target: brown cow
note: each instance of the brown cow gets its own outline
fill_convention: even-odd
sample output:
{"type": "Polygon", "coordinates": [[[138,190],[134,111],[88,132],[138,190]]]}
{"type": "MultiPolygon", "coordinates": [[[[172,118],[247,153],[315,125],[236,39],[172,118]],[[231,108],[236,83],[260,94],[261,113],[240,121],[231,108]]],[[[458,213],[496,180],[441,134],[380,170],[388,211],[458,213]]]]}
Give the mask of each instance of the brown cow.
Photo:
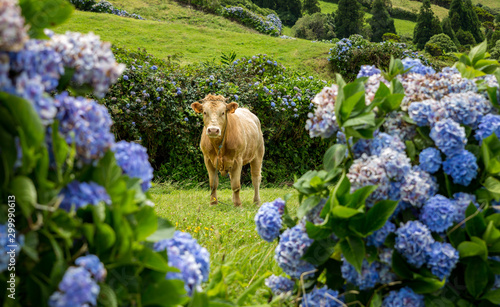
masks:
{"type": "Polygon", "coordinates": [[[250,163],[251,168],[252,182],[255,192],[253,202],[260,205],[259,187],[261,180],[261,170],[264,153],[264,142],[259,119],[246,108],[238,108],[238,104],[234,102],[226,104],[227,99],[222,96],[209,94],[200,102],[195,102],[190,106],[198,113],[203,113],[204,126],[201,138],[200,146],[204,156],[204,161],[208,171],[211,190],[211,205],[217,204],[216,190],[218,185],[218,174],[216,170],[216,165],[223,176],[229,172],[233,194],[233,202],[235,206],[240,206],[241,202],[239,194],[241,186],[240,182],[242,166],[250,163]],[[224,138],[224,141],[217,158],[217,153],[224,138]]]}

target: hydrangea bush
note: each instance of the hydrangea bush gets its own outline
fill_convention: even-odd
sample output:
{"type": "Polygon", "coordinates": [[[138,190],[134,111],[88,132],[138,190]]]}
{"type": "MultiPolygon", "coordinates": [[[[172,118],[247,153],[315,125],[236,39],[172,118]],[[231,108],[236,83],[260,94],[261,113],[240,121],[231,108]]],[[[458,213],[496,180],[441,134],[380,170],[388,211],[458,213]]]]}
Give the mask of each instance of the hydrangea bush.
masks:
{"type": "MultiPolygon", "coordinates": [[[[188,304],[197,291],[202,291],[201,283],[207,281],[210,268],[209,253],[187,234],[173,232],[174,228],[167,220],[157,217],[149,193],[153,176],[146,149],[139,144],[116,140],[111,130],[112,120],[106,108],[87,96],[102,97],[123,72],[126,66],[117,62],[108,44],[92,34],[67,33],[59,36],[39,28],[44,25],[26,7],[30,1],[0,0],[2,19],[0,30],[0,141],[0,198],[0,280],[4,286],[0,290],[0,306],[48,306],[52,307],[105,306],[170,306],[188,304]]],[[[72,10],[66,0],[37,1],[42,14],[53,17],[52,27],[67,19],[72,10]]]]}
{"type": "Polygon", "coordinates": [[[270,14],[265,17],[259,15],[245,8],[241,7],[222,7],[221,14],[222,16],[236,20],[244,25],[254,29],[262,33],[271,35],[272,36],[280,36],[282,29],[282,25],[281,21],[278,16],[274,14],[270,14]]]}
{"type": "Polygon", "coordinates": [[[104,13],[117,15],[122,17],[126,17],[133,18],[141,20],[146,20],[141,16],[134,13],[130,13],[124,10],[116,8],[109,2],[105,0],[98,0],[100,1],[92,0],[69,0],[74,5],[76,9],[84,11],[89,11],[99,13],[104,13]]]}
{"type": "MultiPolygon", "coordinates": [[[[500,272],[500,216],[498,205],[500,198],[499,178],[500,140],[497,136],[499,99],[500,63],[487,59],[485,42],[461,57],[454,67],[437,72],[420,61],[391,59],[389,68],[385,71],[372,66],[362,66],[356,79],[348,84],[338,75],[336,84],[324,88],[313,100],[315,107],[306,125],[311,137],[330,139],[335,143],[326,151],[322,170],[308,172],[296,180],[294,186],[299,194],[300,205],[293,219],[284,207],[275,254],[276,262],[295,283],[294,291],[289,300],[301,301],[302,306],[316,306],[310,297],[323,300],[321,306],[340,306],[354,304],[368,306],[498,306],[500,302],[498,283],[500,272]]],[[[273,211],[258,212],[257,230],[280,225],[273,211]]],[[[272,290],[286,287],[291,290],[290,282],[283,277],[282,287],[274,276],[267,284],[272,290]]]]}

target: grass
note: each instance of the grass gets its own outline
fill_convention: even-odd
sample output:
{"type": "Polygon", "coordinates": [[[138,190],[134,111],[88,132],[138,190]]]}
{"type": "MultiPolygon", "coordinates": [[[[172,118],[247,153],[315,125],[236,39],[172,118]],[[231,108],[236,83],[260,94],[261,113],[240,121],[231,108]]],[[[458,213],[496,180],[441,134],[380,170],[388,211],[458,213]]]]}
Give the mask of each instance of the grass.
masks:
{"type": "MultiPolygon", "coordinates": [[[[233,270],[239,271],[240,278],[228,287],[229,297],[234,299],[253,283],[257,277],[266,272],[271,272],[278,275],[282,272],[274,260],[274,251],[277,242],[269,243],[260,238],[255,229],[254,217],[259,207],[252,204],[253,190],[251,186],[242,188],[240,195],[243,203],[242,207],[233,207],[231,200],[232,191],[228,189],[217,190],[219,199],[226,204],[220,204],[216,206],[209,206],[209,189],[198,189],[180,190],[169,184],[158,185],[151,189],[152,197],[156,204],[156,211],[158,216],[166,218],[174,224],[178,230],[189,232],[204,247],[210,252],[211,264],[211,275],[221,264],[229,264],[233,270]]],[[[269,202],[294,191],[292,188],[262,188],[260,192],[262,202],[269,202]]],[[[298,206],[298,198],[296,194],[288,201],[287,206],[293,216],[298,206]]],[[[254,299],[261,303],[266,303],[258,292],[254,299]]]]}
{"type": "MultiPolygon", "coordinates": [[[[397,7],[410,11],[412,11],[418,14],[419,11],[422,5],[422,2],[417,1],[405,0],[391,0],[392,2],[393,7],[397,7]]],[[[447,9],[443,7],[432,4],[431,3],[431,7],[434,13],[442,20],[443,18],[448,16],[448,9],[447,9]]]]}

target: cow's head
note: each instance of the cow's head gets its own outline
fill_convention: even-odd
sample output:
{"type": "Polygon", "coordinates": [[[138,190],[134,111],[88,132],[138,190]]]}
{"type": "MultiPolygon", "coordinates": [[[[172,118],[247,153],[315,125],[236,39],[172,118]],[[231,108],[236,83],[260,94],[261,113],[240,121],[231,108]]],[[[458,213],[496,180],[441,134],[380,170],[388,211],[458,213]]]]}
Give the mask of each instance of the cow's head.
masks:
{"type": "Polygon", "coordinates": [[[196,113],[202,113],[203,115],[204,126],[206,127],[206,132],[208,137],[215,138],[220,137],[225,126],[226,125],[227,113],[234,113],[237,108],[238,108],[238,104],[234,102],[227,104],[226,101],[227,99],[222,96],[218,95],[217,96],[209,94],[201,101],[203,103],[195,102],[190,105],[196,113]]]}

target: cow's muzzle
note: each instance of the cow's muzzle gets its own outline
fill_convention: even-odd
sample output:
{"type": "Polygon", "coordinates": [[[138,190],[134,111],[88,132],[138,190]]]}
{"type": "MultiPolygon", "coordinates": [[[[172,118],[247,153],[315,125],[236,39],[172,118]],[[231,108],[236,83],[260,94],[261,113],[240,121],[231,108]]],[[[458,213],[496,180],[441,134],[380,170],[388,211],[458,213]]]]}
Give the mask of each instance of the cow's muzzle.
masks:
{"type": "Polygon", "coordinates": [[[211,126],[212,127],[207,127],[207,135],[210,137],[219,137],[221,133],[221,132],[220,128],[211,126]]]}

